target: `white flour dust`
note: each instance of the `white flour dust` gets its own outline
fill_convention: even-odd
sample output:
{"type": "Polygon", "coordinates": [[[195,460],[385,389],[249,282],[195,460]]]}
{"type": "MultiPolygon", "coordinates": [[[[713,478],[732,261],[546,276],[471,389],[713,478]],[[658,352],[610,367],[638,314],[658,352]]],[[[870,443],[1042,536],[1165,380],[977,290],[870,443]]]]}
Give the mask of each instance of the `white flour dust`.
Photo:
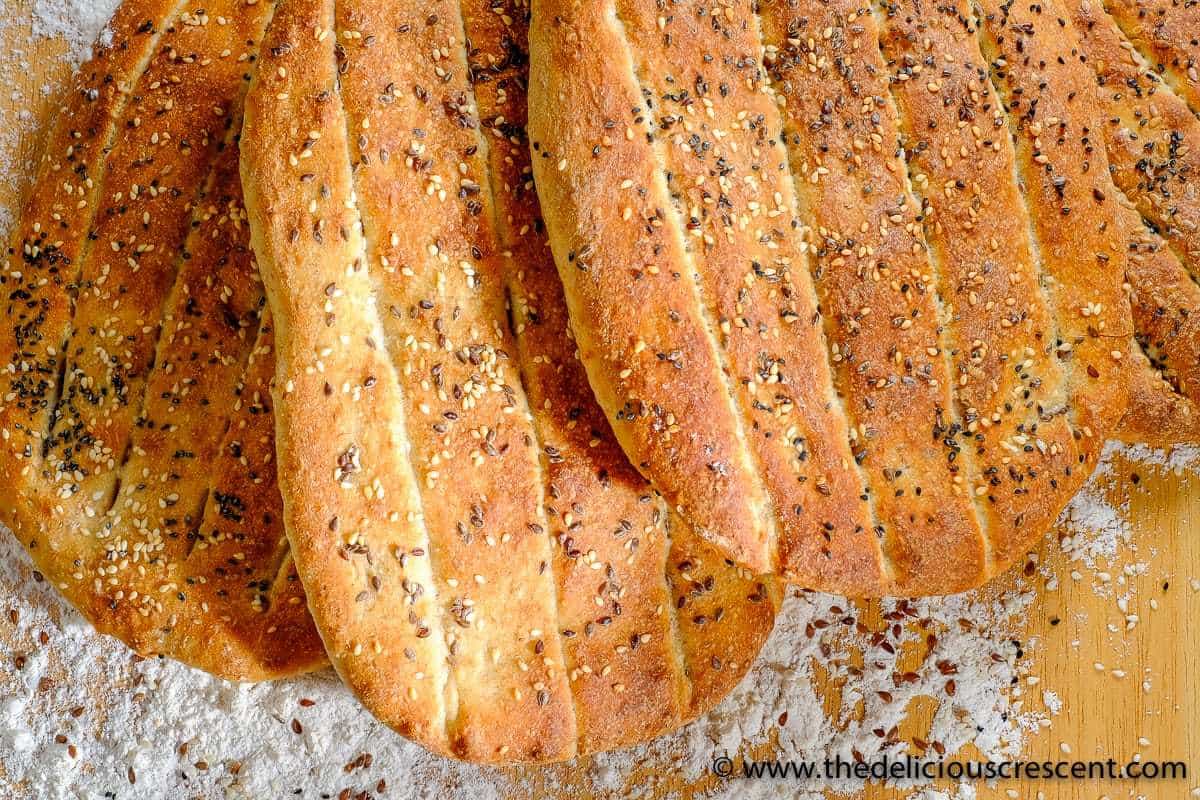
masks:
{"type": "Polygon", "coordinates": [[[67,44],[66,57],[76,64],[88,58],[93,43],[98,36],[107,44],[108,35],[104,28],[117,4],[114,0],[35,0],[31,22],[31,31],[34,37],[59,39],[67,44]]]}
{"type": "MultiPolygon", "coordinates": [[[[347,789],[392,797],[447,796],[441,787],[457,787],[456,798],[509,797],[527,789],[515,773],[462,766],[424,753],[376,723],[329,674],[257,686],[229,684],[169,661],[140,661],[114,640],[97,636],[45,583],[37,581],[24,551],[5,534],[0,549],[0,608],[0,782],[15,798],[74,798],[84,786],[91,792],[113,791],[123,798],[150,800],[176,790],[200,798],[335,797],[347,789]]],[[[600,796],[618,797],[668,775],[691,781],[705,776],[714,755],[778,738],[782,755],[793,759],[901,755],[910,744],[894,734],[913,698],[930,696],[938,701],[931,729],[922,737],[929,747],[952,754],[970,741],[991,757],[1016,755],[1027,733],[1041,724],[1042,714],[1027,710],[1009,687],[1028,667],[1012,634],[1016,620],[1033,599],[1032,591],[1013,591],[994,599],[966,595],[940,600],[883,602],[883,634],[857,628],[862,614],[844,600],[826,595],[791,596],[774,634],[751,674],[717,710],[680,732],[643,747],[548,771],[545,778],[561,792],[582,784],[600,796]],[[819,687],[844,682],[841,700],[830,714],[823,705],[819,687]],[[931,653],[915,665],[902,663],[910,646],[927,647],[933,636],[931,653]],[[859,648],[863,655],[861,669],[850,655],[859,648]],[[653,766],[647,779],[638,768],[653,766]]],[[[765,782],[738,784],[736,796],[764,797],[798,788],[765,782]]]]}
{"type": "MultiPolygon", "coordinates": [[[[55,800],[113,793],[128,800],[162,798],[365,797],[505,798],[532,793],[535,774],[469,767],[431,756],[376,723],[329,673],[263,685],[232,685],[166,660],[140,661],[112,639],[98,636],[33,571],[24,551],[7,534],[0,539],[0,613],[0,788],[7,797],[55,800]]],[[[931,757],[973,745],[987,758],[1015,757],[1032,732],[1048,726],[1063,704],[1051,687],[1025,692],[1035,681],[1020,625],[1037,594],[1020,580],[1016,588],[987,590],[943,599],[885,601],[867,609],[830,595],[791,593],[771,639],[749,675],[718,709],[685,729],[647,745],[536,773],[542,786],[564,796],[582,788],[601,798],[623,797],[705,778],[714,756],[777,743],[779,757],[800,760],[896,757],[915,747],[931,757]],[[927,730],[898,732],[912,709],[923,702],[934,718],[927,730]]],[[[791,782],[731,782],[712,789],[712,797],[817,799],[818,791],[791,782]]],[[[1105,504],[1103,487],[1094,480],[1065,516],[1122,519],[1122,509],[1105,504]]],[[[974,800],[974,790],[962,785],[952,791],[915,788],[910,800],[974,800]]],[[[1077,527],[1070,538],[1086,544],[1088,532],[1077,527]]],[[[833,787],[847,792],[860,787],[844,780],[833,787]]]]}
{"type": "MultiPolygon", "coordinates": [[[[1035,581],[1052,590],[1060,579],[1049,567],[1032,563],[1006,587],[935,600],[887,601],[868,607],[828,595],[792,593],[773,635],[748,677],[718,709],[681,731],[644,746],[534,773],[463,766],[428,754],[376,723],[329,673],[257,686],[226,683],[170,661],[138,659],[116,641],[99,636],[38,577],[24,551],[7,532],[0,531],[0,796],[57,800],[115,796],[123,800],[281,798],[507,798],[531,794],[537,784],[560,795],[584,788],[598,797],[623,797],[705,778],[714,756],[776,745],[779,758],[817,761],[836,755],[869,760],[912,752],[953,755],[970,743],[988,758],[1016,757],[1031,734],[1063,710],[1054,688],[1027,689],[1037,683],[1028,654],[1038,643],[1021,640],[1022,624],[1036,598],[1035,581]],[[919,707],[932,714],[932,724],[917,732],[904,727],[911,711],[919,707]]],[[[1126,507],[1108,497],[1115,446],[1091,483],[1064,513],[1061,545],[1072,567],[1096,573],[1134,548],[1126,507]]],[[[0,28],[19,29],[18,42],[57,38],[65,63],[79,63],[110,15],[114,0],[0,0],[0,28]]],[[[0,180],[6,189],[23,188],[30,170],[18,157],[21,138],[37,135],[33,118],[18,111],[16,124],[0,126],[0,180]]],[[[716,785],[712,797],[816,799],[818,791],[794,783],[762,781],[716,785]]],[[[1119,455],[1161,470],[1183,470],[1200,460],[1196,452],[1178,451],[1170,457],[1142,448],[1125,448],[1119,455]]],[[[11,88],[29,66],[19,45],[0,55],[0,79],[11,88]]],[[[914,788],[909,800],[975,800],[972,787],[914,788]]],[[[14,209],[0,208],[0,234],[9,227],[14,209]]],[[[852,792],[859,785],[844,780],[833,788],[852,792]]],[[[19,92],[14,89],[13,106],[24,108],[19,92]]]]}

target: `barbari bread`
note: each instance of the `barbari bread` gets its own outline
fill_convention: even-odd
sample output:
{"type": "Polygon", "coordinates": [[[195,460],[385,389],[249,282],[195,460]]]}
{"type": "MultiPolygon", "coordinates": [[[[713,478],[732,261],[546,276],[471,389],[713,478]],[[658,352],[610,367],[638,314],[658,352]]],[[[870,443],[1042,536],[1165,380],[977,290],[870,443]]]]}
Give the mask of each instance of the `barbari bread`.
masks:
{"type": "Polygon", "coordinates": [[[1139,438],[1162,443],[1196,439],[1197,416],[1194,404],[1200,400],[1200,289],[1193,278],[1200,259],[1200,122],[1192,109],[1200,109],[1193,61],[1198,53],[1195,35],[1200,29],[1200,7],[1159,2],[1146,5],[1149,15],[1134,14],[1132,3],[1111,3],[1112,17],[1101,3],[1088,0],[1066,0],[1085,58],[1080,60],[1094,71],[1103,137],[1115,185],[1137,211],[1128,211],[1134,232],[1130,237],[1128,275],[1138,341],[1170,391],[1157,384],[1156,413],[1132,413],[1126,424],[1139,438]],[[1160,45],[1150,49],[1132,46],[1122,29],[1137,43],[1145,43],[1143,30],[1149,20],[1157,20],[1153,27],[1160,45]],[[1162,57],[1175,53],[1158,68],[1148,59],[1162,57]]]}
{"type": "Polygon", "coordinates": [[[288,532],[315,620],[339,675],[377,717],[429,749],[467,760],[498,763],[554,761],[639,741],[673,728],[716,703],[744,673],[774,622],[774,585],[736,568],[674,517],[623,456],[591,394],[566,326],[566,310],[533,191],[524,131],[526,10],[521,3],[283,0],[266,37],[262,65],[247,103],[242,172],[254,241],[276,321],[278,368],[275,388],[280,476],[288,532]]]}
{"type": "Polygon", "coordinates": [[[276,486],[270,384],[273,373],[273,334],[250,246],[239,181],[237,144],[243,99],[272,7],[240,1],[129,0],[120,6],[108,28],[112,37],[75,76],[39,163],[36,181],[5,257],[3,321],[0,344],[7,356],[0,406],[0,480],[5,522],[31,554],[38,569],[100,630],[122,639],[143,655],[168,655],[230,679],[260,679],[312,669],[326,663],[284,538],[281,500],[276,486]]]}
{"type": "MultiPolygon", "coordinates": [[[[1014,562],[1044,533],[1097,462],[1105,438],[1118,433],[1161,442],[1195,438],[1195,288],[1177,256],[1194,224],[1171,233],[1172,203],[1137,185],[1132,152],[1109,155],[1129,130],[1102,122],[1102,113],[1146,114],[1141,99],[1098,100],[1095,67],[1065,5],[955,2],[934,7],[907,0],[872,7],[853,0],[660,4],[638,0],[534,0],[530,124],[534,172],[575,333],[591,384],[626,453],[685,519],[737,561],[814,588],[856,595],[948,593],[975,586],[1014,562]]],[[[1181,100],[1171,97],[1181,127],[1196,127],[1181,100]]],[[[1191,205],[1192,188],[1172,183],[1191,205]]]]}

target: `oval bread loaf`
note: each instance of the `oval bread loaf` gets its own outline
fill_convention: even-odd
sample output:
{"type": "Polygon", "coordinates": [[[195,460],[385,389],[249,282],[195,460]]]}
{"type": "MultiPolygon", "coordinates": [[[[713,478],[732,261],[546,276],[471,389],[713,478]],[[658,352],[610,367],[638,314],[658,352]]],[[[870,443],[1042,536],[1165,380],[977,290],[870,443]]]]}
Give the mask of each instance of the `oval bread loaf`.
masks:
{"type": "Polygon", "coordinates": [[[276,385],[280,472],[288,530],[312,611],[336,670],[374,715],[434,751],[473,761],[500,763],[556,761],[645,739],[680,725],[717,702],[740,679],[772,626],[776,601],[774,585],[733,566],[676,519],[622,455],[589,390],[566,326],[565,307],[533,192],[524,132],[526,9],[519,1],[282,0],[267,37],[262,68],[249,98],[242,168],[254,238],[277,325],[278,369],[276,385]]]}
{"type": "Polygon", "coordinates": [[[1095,466],[1103,445],[1132,407],[1126,434],[1162,442],[1195,438],[1193,283],[1154,226],[1175,212],[1128,185],[1140,177],[1120,174],[1129,156],[1108,156],[1121,134],[1105,131],[1097,111],[1097,80],[1065,4],[948,3],[775,0],[663,4],[636,0],[534,0],[531,40],[531,134],[534,171],[571,318],[591,383],[626,453],[685,519],[739,562],[810,587],[855,595],[948,593],[976,586],[1018,559],[1048,527],[1095,466]]]}
{"type": "MultiPolygon", "coordinates": [[[[1200,290],[1195,281],[1200,260],[1200,157],[1200,94],[1196,94],[1194,71],[1191,56],[1184,56],[1182,48],[1197,49],[1194,40],[1166,39],[1176,57],[1157,69],[1151,61],[1158,49],[1138,49],[1143,20],[1129,14],[1131,6],[1123,2],[1111,3],[1112,17],[1100,3],[1089,0],[1065,0],[1088,65],[1095,74],[1103,137],[1115,185],[1141,216],[1143,224],[1134,223],[1129,248],[1128,278],[1138,342],[1170,389],[1157,392],[1166,402],[1142,403],[1126,422],[1137,438],[1162,444],[1196,440],[1197,415],[1194,404],[1200,400],[1200,290]]],[[[1200,30],[1197,8],[1150,2],[1151,14],[1165,20],[1191,16],[1191,31],[1200,30]]],[[[1180,23],[1159,26],[1162,35],[1180,23]]]]}
{"type": "Polygon", "coordinates": [[[275,470],[270,382],[273,375],[273,334],[249,241],[237,167],[243,99],[272,6],[240,0],[127,0],[107,27],[112,36],[77,73],[39,163],[36,182],[5,257],[1,347],[7,355],[0,405],[0,480],[5,522],[33,557],[36,566],[100,631],[116,636],[144,655],[168,655],[227,678],[262,679],[313,669],[326,663],[284,536],[275,470]]]}

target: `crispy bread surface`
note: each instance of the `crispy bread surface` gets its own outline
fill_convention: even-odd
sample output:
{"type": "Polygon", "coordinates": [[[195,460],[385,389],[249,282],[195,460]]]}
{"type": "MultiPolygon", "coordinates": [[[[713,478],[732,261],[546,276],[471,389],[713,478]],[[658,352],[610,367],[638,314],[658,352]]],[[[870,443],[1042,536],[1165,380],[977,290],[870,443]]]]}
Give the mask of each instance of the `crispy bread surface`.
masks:
{"type": "Polygon", "coordinates": [[[1091,0],[1095,11],[1106,11],[1118,25],[1153,71],[1169,84],[1176,93],[1183,98],[1194,111],[1200,112],[1200,39],[1196,36],[1200,28],[1200,7],[1193,3],[1174,0],[1091,0]]]}
{"type": "Polygon", "coordinates": [[[732,565],[682,523],[625,459],[591,394],[567,326],[566,310],[532,185],[524,130],[527,9],[521,3],[283,0],[267,35],[262,68],[248,100],[242,167],[251,227],[277,326],[276,403],[280,472],[287,527],[312,611],[336,670],[371,711],[397,730],[436,752],[471,761],[499,763],[555,761],[651,738],[709,709],[739,681],[771,628],[777,601],[774,585],[732,565]]]}
{"type": "MultiPolygon", "coordinates": [[[[1200,123],[1189,106],[1193,93],[1153,65],[1154,51],[1143,53],[1126,36],[1116,19],[1124,19],[1121,4],[1113,4],[1117,18],[1111,17],[1100,3],[1089,0],[1067,0],[1088,66],[1095,74],[1097,96],[1103,116],[1102,132],[1114,182],[1136,211],[1125,212],[1130,219],[1128,278],[1138,341],[1165,386],[1147,379],[1138,393],[1151,402],[1138,402],[1125,423],[1131,437],[1163,445],[1200,439],[1196,403],[1200,401],[1200,290],[1195,281],[1200,263],[1200,123]]],[[[1193,14],[1193,10],[1162,8],[1164,15],[1193,14]]],[[[1157,15],[1160,5],[1149,4],[1157,15]]]]}
{"type": "MultiPolygon", "coordinates": [[[[813,588],[863,595],[947,593],[977,585],[1024,556],[1091,472],[1108,437],[1133,413],[1125,428],[1148,437],[1156,419],[1194,417],[1183,385],[1142,355],[1133,334],[1152,331],[1149,316],[1132,312],[1125,281],[1164,255],[1111,177],[1089,68],[1065,7],[954,3],[933,8],[908,0],[870,5],[853,0],[684,3],[670,8],[638,0],[533,2],[530,132],[534,172],[570,314],[591,384],[630,459],[697,530],[734,558],[813,588]],[[847,486],[822,505],[806,492],[847,486]]],[[[1169,288],[1185,317],[1190,284],[1168,269],[1163,279],[1132,280],[1135,311],[1169,288]]],[[[1175,335],[1182,362],[1191,338],[1175,335]]]]}
{"type": "Polygon", "coordinates": [[[8,354],[0,412],[0,478],[6,523],[31,554],[37,567],[100,631],[113,635],[145,655],[166,655],[231,679],[263,679],[314,669],[326,662],[284,539],[275,470],[269,384],[273,337],[242,206],[237,154],[243,98],[273,6],[233,1],[130,0],[119,7],[109,27],[112,37],[77,74],[38,166],[37,181],[4,259],[5,317],[0,344],[8,354]]]}

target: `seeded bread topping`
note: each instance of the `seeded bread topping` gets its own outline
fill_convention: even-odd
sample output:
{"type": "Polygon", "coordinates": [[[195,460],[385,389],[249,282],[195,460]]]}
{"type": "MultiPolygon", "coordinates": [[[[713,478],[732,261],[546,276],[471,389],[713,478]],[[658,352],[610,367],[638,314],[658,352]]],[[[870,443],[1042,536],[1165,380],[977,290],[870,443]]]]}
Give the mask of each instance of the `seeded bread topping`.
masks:
{"type": "MultiPolygon", "coordinates": [[[[1157,280],[1138,256],[1149,233],[1112,178],[1095,98],[1096,79],[1064,7],[955,4],[930,9],[903,1],[874,7],[848,2],[702,2],[671,6],[622,0],[599,3],[541,0],[533,6],[531,98],[533,163],[552,244],[589,379],[627,455],[686,519],[734,559],[809,587],[857,595],[947,593],[975,586],[1013,563],[1040,537],[1094,467],[1103,444],[1130,411],[1129,435],[1161,441],[1195,437],[1193,400],[1159,356],[1145,357],[1132,336],[1163,341],[1148,307],[1172,281],[1167,310],[1184,319],[1192,289],[1176,264],[1157,280]],[[1140,312],[1130,310],[1127,274],[1140,312]]],[[[1169,349],[1185,363],[1191,337],[1171,336],[1169,349]]]]}
{"type": "Polygon", "coordinates": [[[38,179],[5,256],[2,346],[8,354],[0,406],[0,481],[7,523],[43,572],[101,631],[112,634],[146,655],[168,655],[231,679],[259,679],[310,670],[326,662],[284,537],[276,479],[269,385],[273,370],[273,333],[250,247],[237,170],[242,101],[272,6],[238,0],[197,3],[166,0],[123,3],[91,60],[78,72],[38,167],[38,179]]]}
{"type": "MultiPolygon", "coordinates": [[[[1195,441],[1196,402],[1200,400],[1200,289],[1194,279],[1200,258],[1200,123],[1187,103],[1198,100],[1191,92],[1175,93],[1179,83],[1160,77],[1154,65],[1126,39],[1117,23],[1125,7],[1114,3],[1116,20],[1100,4],[1087,0],[1070,0],[1067,4],[1085,56],[1079,59],[1095,72],[1104,141],[1114,183],[1137,211],[1124,211],[1129,218],[1128,277],[1138,341],[1162,378],[1189,403],[1182,409],[1177,402],[1167,405],[1171,413],[1130,415],[1146,423],[1139,426],[1140,438],[1161,443],[1182,440],[1195,441]]],[[[1177,12],[1151,4],[1155,14],[1177,12]]]]}
{"type": "Polygon", "coordinates": [[[1200,9],[1195,4],[1176,2],[1172,0],[1149,0],[1145,3],[1134,0],[1112,0],[1098,8],[1110,14],[1134,49],[1147,61],[1151,69],[1194,109],[1200,108],[1200,35],[1200,9]]]}
{"type": "Polygon", "coordinates": [[[590,393],[566,325],[565,309],[532,187],[524,128],[527,8],[519,2],[384,3],[361,0],[284,0],[267,35],[264,63],[249,99],[242,169],[254,239],[277,324],[279,460],[287,526],[315,619],[337,672],[377,717],[430,749],[467,760],[500,763],[560,760],[649,738],[692,718],[724,696],[743,675],[770,630],[776,605],[774,585],[730,564],[679,521],[624,459],[590,393]]]}

